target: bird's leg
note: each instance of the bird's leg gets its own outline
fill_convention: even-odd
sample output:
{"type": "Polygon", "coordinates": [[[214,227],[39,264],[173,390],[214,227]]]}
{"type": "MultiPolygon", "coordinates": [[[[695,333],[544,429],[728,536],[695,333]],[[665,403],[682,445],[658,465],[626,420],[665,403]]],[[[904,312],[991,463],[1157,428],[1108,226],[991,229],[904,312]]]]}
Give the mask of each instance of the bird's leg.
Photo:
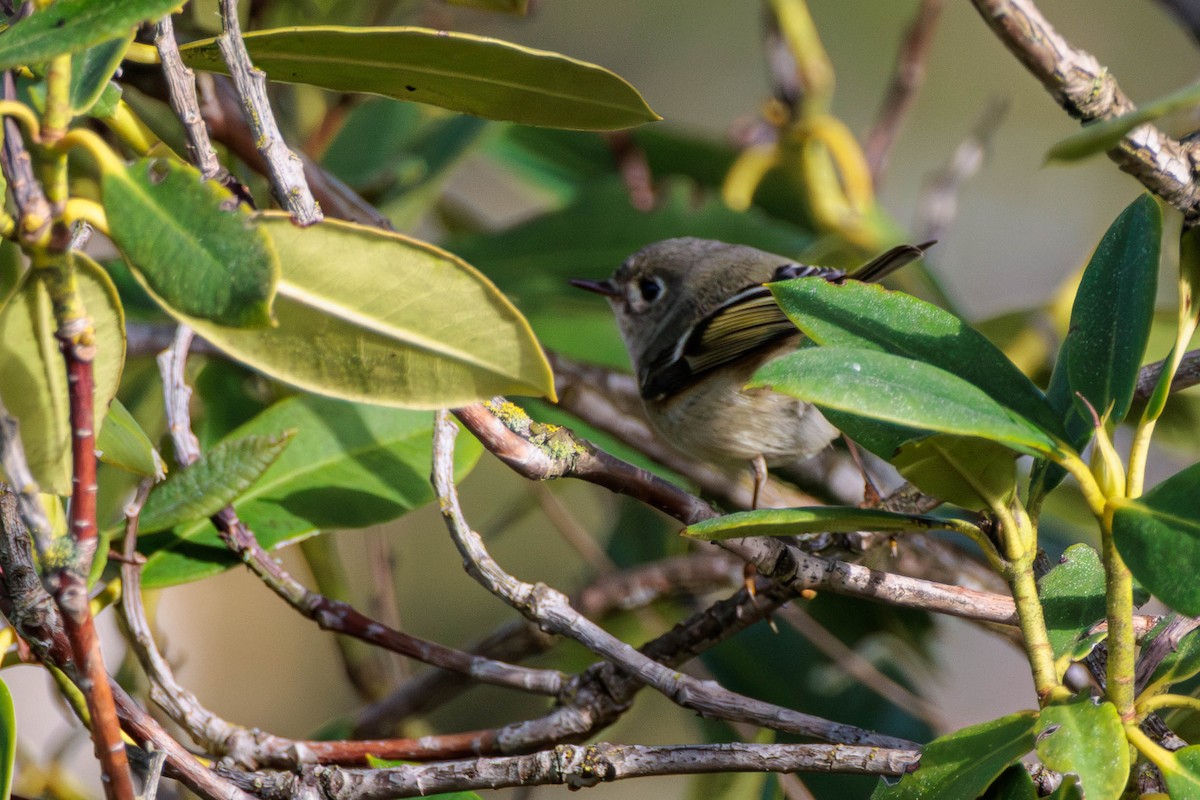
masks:
{"type": "Polygon", "coordinates": [[[871,508],[879,505],[882,497],[878,489],[875,485],[862,459],[857,445],[843,434],[843,439],[847,445],[850,456],[859,470],[864,482],[864,495],[861,507],[871,508]]]}
{"type": "Polygon", "coordinates": [[[757,510],[761,492],[765,485],[768,478],[767,464],[763,455],[759,454],[750,462],[754,473],[754,477],[751,510],[757,510]]]}

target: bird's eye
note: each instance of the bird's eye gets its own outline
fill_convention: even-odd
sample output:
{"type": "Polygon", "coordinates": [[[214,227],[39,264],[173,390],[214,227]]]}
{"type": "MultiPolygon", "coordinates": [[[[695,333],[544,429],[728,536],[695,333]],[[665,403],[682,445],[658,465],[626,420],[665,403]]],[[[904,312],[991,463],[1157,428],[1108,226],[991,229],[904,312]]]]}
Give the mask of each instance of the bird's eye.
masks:
{"type": "Polygon", "coordinates": [[[653,303],[660,297],[663,291],[663,285],[660,279],[656,278],[643,278],[638,283],[638,288],[643,300],[648,303],[653,303]]]}

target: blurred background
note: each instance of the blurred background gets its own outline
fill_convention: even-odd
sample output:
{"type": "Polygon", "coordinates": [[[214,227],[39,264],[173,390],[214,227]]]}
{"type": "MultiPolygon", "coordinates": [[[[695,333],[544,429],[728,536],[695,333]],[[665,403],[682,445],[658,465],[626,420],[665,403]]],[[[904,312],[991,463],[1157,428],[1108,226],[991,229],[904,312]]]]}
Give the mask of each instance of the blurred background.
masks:
{"type": "MultiPolygon", "coordinates": [[[[980,170],[959,191],[957,215],[928,261],[950,299],[972,321],[1044,305],[1083,263],[1109,223],[1140,191],[1140,186],[1102,157],[1069,167],[1044,164],[1047,149],[1077,128],[993,36],[968,3],[947,3],[937,28],[923,89],[896,145],[881,193],[881,204],[899,225],[911,229],[922,189],[997,97],[1009,105],[980,170]]],[[[665,120],[655,126],[723,143],[757,117],[771,88],[763,60],[761,4],[720,0],[537,0],[524,19],[437,4],[404,7],[411,22],[496,37],[598,63],[627,79],[665,120]]],[[[757,696],[840,718],[860,711],[890,733],[928,735],[1035,705],[1025,661],[1016,649],[963,623],[907,618],[863,608],[863,631],[836,630],[930,698],[945,716],[934,725],[888,709],[792,632],[773,635],[761,625],[719,648],[704,668],[757,696]]],[[[237,568],[215,578],[166,590],[157,599],[157,627],[180,680],[213,710],[240,724],[304,738],[351,713],[360,703],[345,677],[332,637],[297,616],[246,572],[237,568]]],[[[679,550],[672,524],[580,482],[549,485],[550,501],[486,455],[463,485],[467,513],[505,567],[525,580],[542,580],[568,592],[583,586],[598,570],[547,522],[546,502],[558,501],[619,565],[679,550]]],[[[358,588],[371,586],[382,552],[392,553],[398,615],[406,631],[460,646],[515,617],[465,575],[436,512],[427,508],[387,527],[337,533],[333,544],[358,588]]],[[[1105,63],[1135,102],[1145,102],[1194,81],[1200,68],[1194,43],[1156,4],[1145,0],[1043,0],[1039,7],[1068,39],[1105,63]]],[[[832,111],[858,134],[871,125],[892,72],[897,48],[918,4],[910,0],[811,0],[810,7],[838,77],[832,111]]],[[[474,228],[507,229],[563,204],[562,196],[512,180],[501,160],[479,151],[463,153],[446,176],[442,215],[409,214],[409,229],[437,238],[488,272],[486,255],[450,212],[469,210],[474,228]]],[[[86,796],[99,796],[89,742],[70,726],[43,671],[19,666],[3,674],[15,696],[22,747],[33,762],[46,762],[65,747],[86,796]]],[[[608,741],[680,743],[733,735],[707,728],[691,714],[646,691],[621,723],[601,735],[608,741]]],[[[450,731],[500,724],[539,712],[530,700],[477,688],[432,716],[427,730],[450,731]]],[[[674,778],[602,786],[592,790],[612,798],[716,796],[716,783],[674,778]]],[[[284,88],[279,101],[302,143],[310,90],[284,88]]],[[[544,259],[561,261],[562,274],[601,277],[618,264],[573,263],[571,250],[552,246],[544,259]]],[[[842,783],[809,782],[819,797],[866,796],[873,782],[842,783]]],[[[655,634],[655,621],[641,616],[612,623],[634,642],[655,634]]],[[[577,670],[591,661],[583,652],[564,646],[541,663],[577,670]]],[[[297,16],[313,11],[332,19],[355,3],[295,3],[297,16]]],[[[521,306],[535,321],[589,305],[582,299],[567,309],[521,306]]],[[[216,17],[200,3],[189,12],[198,33],[216,17]]],[[[521,278],[489,274],[521,302],[521,278]]],[[[620,363],[621,351],[610,337],[595,360],[620,363]]],[[[107,655],[114,670],[122,663],[119,639],[109,635],[107,655]]],[[[307,577],[305,565],[293,548],[282,555],[287,566],[307,577]]],[[[546,787],[519,796],[554,797],[568,790],[546,787]]],[[[683,609],[659,609],[661,625],[680,616],[683,609]]],[[[1190,125],[1182,118],[1166,124],[1177,135],[1190,125]]],[[[821,597],[808,610],[822,615],[821,597]]],[[[844,621],[845,607],[827,612],[844,621]]]]}

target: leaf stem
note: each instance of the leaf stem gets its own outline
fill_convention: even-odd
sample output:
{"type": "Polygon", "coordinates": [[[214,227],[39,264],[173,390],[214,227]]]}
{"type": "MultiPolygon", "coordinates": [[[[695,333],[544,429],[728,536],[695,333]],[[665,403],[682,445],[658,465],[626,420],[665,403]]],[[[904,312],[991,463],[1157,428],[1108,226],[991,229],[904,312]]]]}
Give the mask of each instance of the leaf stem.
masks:
{"type": "Polygon", "coordinates": [[[1195,712],[1200,712],[1200,698],[1174,694],[1163,694],[1150,697],[1138,704],[1137,709],[1140,714],[1146,714],[1164,708],[1183,708],[1195,712]]]}
{"type": "Polygon", "coordinates": [[[1188,344],[1196,330],[1198,320],[1190,311],[1188,301],[1181,297],[1180,320],[1174,345],[1163,366],[1159,379],[1138,423],[1131,446],[1128,463],[1126,495],[1131,498],[1139,497],[1144,489],[1145,470],[1152,436],[1157,420],[1165,407],[1171,384],[1184,356],[1188,344]]]}
{"type": "Polygon", "coordinates": [[[1106,591],[1106,614],[1108,629],[1108,644],[1106,696],[1116,707],[1123,721],[1128,722],[1135,718],[1135,631],[1133,625],[1133,585],[1131,573],[1116,549],[1112,529],[1112,509],[1107,509],[1100,519],[1101,531],[1102,558],[1105,569],[1106,591]]]}

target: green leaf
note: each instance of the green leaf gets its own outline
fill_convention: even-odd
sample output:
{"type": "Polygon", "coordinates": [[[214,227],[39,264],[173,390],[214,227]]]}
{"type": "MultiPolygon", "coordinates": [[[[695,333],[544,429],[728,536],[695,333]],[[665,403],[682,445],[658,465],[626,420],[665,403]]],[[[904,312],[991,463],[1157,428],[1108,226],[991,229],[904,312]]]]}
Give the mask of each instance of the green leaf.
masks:
{"type": "Polygon", "coordinates": [[[1200,582],[1196,581],[1195,565],[1200,562],[1200,521],[1196,514],[1196,499],[1200,494],[1200,464],[1195,464],[1159,484],[1137,500],[1112,501],[1117,503],[1112,522],[1114,541],[1119,552],[1135,578],[1152,593],[1169,606],[1190,616],[1200,615],[1200,582]]]}
{"type": "Polygon", "coordinates": [[[178,0],[126,0],[116,3],[105,0],[58,0],[51,5],[14,24],[0,39],[0,69],[10,69],[17,66],[43,63],[58,55],[77,52],[119,36],[125,36],[140,23],[159,19],[179,5],[178,0]]]}
{"type": "Polygon", "coordinates": [[[717,541],[748,536],[777,536],[832,532],[851,532],[863,530],[894,531],[945,530],[946,520],[932,515],[905,514],[873,509],[862,509],[851,507],[823,506],[817,507],[782,509],[762,509],[754,511],[733,513],[691,525],[682,532],[686,536],[709,541],[717,541]]]}
{"type": "Polygon", "coordinates": [[[1062,780],[1057,789],[1048,796],[1047,800],[1086,800],[1083,789],[1079,780],[1075,775],[1064,775],[1062,780]]]}
{"type": "Polygon", "coordinates": [[[166,464],[143,430],[119,399],[114,398],[96,441],[98,456],[104,462],[156,480],[162,480],[167,472],[166,464]]]}
{"type": "MultiPolygon", "coordinates": [[[[486,118],[559,128],[604,130],[626,128],[659,119],[635,89],[617,75],[594,64],[485,37],[413,27],[374,28],[308,27],[257,31],[243,37],[252,62],[276,81],[311,84],[334,91],[368,93],[425,103],[486,118]]],[[[209,71],[228,72],[214,38],[181,47],[184,62],[191,67],[209,71]]]]}
{"type": "Polygon", "coordinates": [[[1141,125],[1151,122],[1176,111],[1200,105],[1200,86],[1191,86],[1144,105],[1136,111],[1109,119],[1086,124],[1082,130],[1056,143],[1047,153],[1047,160],[1072,161],[1084,158],[1116,148],[1125,136],[1141,125]]]}
{"type": "Polygon", "coordinates": [[[956,505],[973,510],[983,509],[1012,495],[1016,487],[1016,462],[1013,452],[1002,445],[982,439],[942,435],[936,435],[903,444],[891,461],[903,477],[924,492],[956,505]]]}
{"type": "Polygon", "coordinates": [[[925,800],[929,798],[975,798],[982,794],[1007,767],[1034,747],[1034,730],[1037,723],[1037,712],[1024,711],[995,720],[965,728],[937,739],[926,745],[916,770],[903,776],[897,784],[891,786],[881,783],[872,795],[872,800],[925,800]]]}
{"type": "Polygon", "coordinates": [[[0,679],[0,800],[8,800],[11,794],[12,785],[15,774],[15,762],[17,738],[17,724],[14,705],[10,691],[4,682],[0,679]]]}
{"type": "Polygon", "coordinates": [[[1037,753],[1046,767],[1059,772],[1078,775],[1083,789],[1090,800],[1119,800],[1129,777],[1129,747],[1118,711],[1111,702],[1096,702],[1085,692],[1068,703],[1048,706],[1041,710],[1041,723],[1037,737],[1037,753]]]}
{"type": "Polygon", "coordinates": [[[996,441],[1018,451],[1035,454],[1054,454],[1060,448],[1049,435],[1002,406],[975,386],[937,367],[877,351],[851,348],[820,347],[804,349],[769,362],[755,373],[749,387],[767,387],[818,405],[884,421],[946,433],[983,438],[996,441]]]}
{"type": "Polygon", "coordinates": [[[276,436],[252,435],[224,440],[188,467],[177,471],[166,481],[158,485],[150,492],[139,519],[139,532],[149,534],[183,524],[207,519],[245,493],[281,455],[291,440],[294,430],[280,431],[276,436]]]}
{"type": "Polygon", "coordinates": [[[1007,768],[982,796],[982,800],[1036,800],[1037,794],[1028,770],[1021,764],[1016,764],[1007,768]]]}
{"type": "Polygon", "coordinates": [[[1170,758],[1160,759],[1155,762],[1166,782],[1171,800],[1200,800],[1200,745],[1192,745],[1168,754],[1170,758]]]}
{"type": "Polygon", "coordinates": [[[141,282],[167,310],[229,326],[265,327],[271,324],[271,305],[279,275],[279,263],[268,236],[256,226],[250,213],[240,206],[230,192],[213,181],[203,181],[195,168],[165,159],[139,159],[120,172],[109,170],[102,175],[103,198],[112,238],[141,282]]]}
{"type": "Polygon", "coordinates": [[[99,44],[81,52],[72,59],[72,65],[70,91],[70,103],[73,113],[77,115],[89,112],[105,92],[129,45],[133,39],[134,34],[131,29],[126,35],[99,44]]]}
{"type": "Polygon", "coordinates": [[[1042,602],[1050,643],[1056,659],[1070,652],[1077,642],[1088,635],[1089,629],[1098,621],[1104,619],[1106,610],[1104,570],[1096,551],[1086,544],[1074,544],[1066,550],[1055,567],[1039,580],[1039,595],[1042,602]]]}
{"type": "MultiPolygon", "coordinates": [[[[56,328],[51,301],[43,281],[26,272],[21,287],[0,310],[0,394],[9,412],[20,422],[20,435],[31,471],[42,492],[64,495],[71,494],[71,444],[66,367],[54,332],[56,328]]],[[[118,388],[125,357],[124,315],[116,290],[104,270],[82,253],[73,253],[81,300],[95,328],[96,354],[93,367],[95,385],[94,426],[102,431],[108,407],[118,388]]]]}
{"type": "Polygon", "coordinates": [[[768,285],[785,314],[810,338],[821,345],[870,349],[910,358],[946,370],[982,389],[988,396],[1057,437],[1064,438],[1060,416],[1055,413],[1040,390],[988,339],[952,314],[908,294],[888,290],[879,285],[850,281],[840,285],[818,278],[801,278],[768,285]]]}
{"type": "Polygon", "coordinates": [[[332,219],[302,229],[282,214],[260,215],[258,225],[271,236],[284,268],[275,302],[278,326],[266,329],[234,329],[173,311],[174,315],[222,351],[261,373],[305,390],[337,398],[408,408],[456,407],[501,394],[554,395],[552,372],[525,319],[487,279],[455,256],[418,240],[332,219]]]}
{"type": "MultiPolygon", "coordinates": [[[[432,414],[331,400],[301,394],[277,403],[228,435],[224,442],[257,435],[276,435],[287,428],[298,431],[286,451],[251,488],[234,501],[234,507],[265,548],[272,549],[296,542],[323,529],[359,528],[392,520],[434,499],[428,476],[431,460],[432,414]]],[[[149,556],[142,582],[151,589],[181,583],[216,574],[240,562],[224,547],[211,524],[204,521],[139,538],[139,551],[149,556]]],[[[482,449],[472,437],[463,437],[456,448],[456,473],[461,479],[476,461],[482,449]]]]}
{"type": "MultiPolygon", "coordinates": [[[[1162,213],[1155,199],[1144,193],[1126,208],[1104,235],[1086,268],[1073,305],[1068,336],[1065,342],[1070,389],[1084,397],[1101,418],[1112,408],[1109,420],[1113,425],[1122,421],[1128,412],[1152,323],[1162,234],[1162,213]]],[[[1081,405],[1079,411],[1086,421],[1092,417],[1081,405]]]]}

